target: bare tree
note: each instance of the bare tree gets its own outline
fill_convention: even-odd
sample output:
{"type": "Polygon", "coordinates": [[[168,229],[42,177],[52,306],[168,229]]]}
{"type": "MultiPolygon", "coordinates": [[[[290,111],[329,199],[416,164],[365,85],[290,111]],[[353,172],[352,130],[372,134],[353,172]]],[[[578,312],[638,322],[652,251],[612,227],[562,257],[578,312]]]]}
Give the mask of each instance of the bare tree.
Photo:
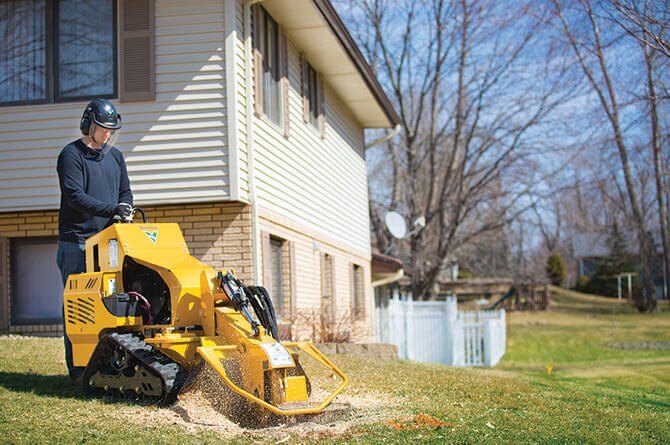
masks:
{"type": "MultiPolygon", "coordinates": [[[[670,1],[666,0],[660,1],[632,1],[610,0],[610,7],[606,9],[608,16],[628,34],[636,39],[640,44],[644,57],[644,63],[646,83],[645,100],[649,119],[650,147],[653,155],[654,175],[654,181],[663,254],[664,274],[666,278],[670,276],[670,234],[668,226],[668,200],[670,192],[666,162],[662,154],[662,131],[659,113],[662,99],[658,84],[658,67],[667,68],[668,58],[670,54],[670,1]]],[[[668,298],[668,289],[664,288],[664,298],[668,298]]]]}
{"type": "Polygon", "coordinates": [[[666,0],[641,1],[637,0],[605,0],[605,4],[611,6],[605,8],[606,14],[631,36],[635,38],[642,44],[670,58],[670,1],[666,0]]]}
{"type": "Polygon", "coordinates": [[[651,266],[655,250],[653,240],[648,227],[645,211],[645,194],[634,177],[633,146],[625,139],[625,129],[622,124],[620,100],[616,90],[606,58],[606,51],[616,39],[604,40],[601,31],[602,21],[595,12],[591,0],[582,0],[570,3],[570,16],[566,15],[563,3],[559,0],[553,0],[554,7],[558,23],[574,54],[577,62],[592,89],[601,110],[605,115],[611,132],[611,144],[615,149],[619,157],[621,173],[625,187],[622,192],[630,212],[638,240],[641,271],[642,292],[635,304],[640,311],[653,311],[656,306],[654,285],[651,272],[651,266]]]}
{"type": "Polygon", "coordinates": [[[367,0],[349,2],[347,14],[353,17],[361,45],[394,99],[401,117],[402,136],[381,149],[373,170],[384,173],[382,187],[373,180],[370,192],[373,202],[370,210],[374,237],[380,250],[391,251],[404,259],[406,271],[411,275],[413,295],[417,298],[428,298],[434,294],[435,284],[446,263],[459,248],[487,233],[499,230],[532,205],[531,193],[535,183],[540,180],[538,154],[546,149],[541,126],[548,114],[570,94],[571,88],[564,83],[565,66],[542,37],[544,18],[529,14],[530,5],[517,3],[513,6],[492,0],[465,0],[450,2],[444,0],[402,1],[367,0]],[[425,216],[425,228],[407,240],[396,242],[391,247],[382,222],[383,213],[391,209],[403,211],[411,221],[420,216],[425,216]]]}

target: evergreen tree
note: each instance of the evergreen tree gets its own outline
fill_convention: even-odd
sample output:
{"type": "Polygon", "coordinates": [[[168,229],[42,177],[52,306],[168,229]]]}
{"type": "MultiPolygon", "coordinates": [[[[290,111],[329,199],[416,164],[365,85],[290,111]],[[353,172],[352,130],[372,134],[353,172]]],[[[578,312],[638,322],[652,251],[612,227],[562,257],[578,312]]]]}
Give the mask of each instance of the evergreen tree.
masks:
{"type": "Polygon", "coordinates": [[[612,226],[607,241],[609,249],[609,253],[598,266],[593,276],[586,287],[587,292],[600,295],[615,297],[618,295],[617,275],[624,272],[634,272],[635,270],[632,256],[627,251],[627,242],[616,221],[612,226]]]}

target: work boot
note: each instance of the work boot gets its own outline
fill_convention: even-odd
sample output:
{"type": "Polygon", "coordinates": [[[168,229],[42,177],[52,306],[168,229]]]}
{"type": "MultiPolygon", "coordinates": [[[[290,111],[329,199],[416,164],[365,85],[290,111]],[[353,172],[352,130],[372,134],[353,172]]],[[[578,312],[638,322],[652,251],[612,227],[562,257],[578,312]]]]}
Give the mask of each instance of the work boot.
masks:
{"type": "Polygon", "coordinates": [[[84,370],[86,368],[80,367],[74,367],[69,370],[69,375],[71,383],[75,386],[82,386],[84,370]]]}

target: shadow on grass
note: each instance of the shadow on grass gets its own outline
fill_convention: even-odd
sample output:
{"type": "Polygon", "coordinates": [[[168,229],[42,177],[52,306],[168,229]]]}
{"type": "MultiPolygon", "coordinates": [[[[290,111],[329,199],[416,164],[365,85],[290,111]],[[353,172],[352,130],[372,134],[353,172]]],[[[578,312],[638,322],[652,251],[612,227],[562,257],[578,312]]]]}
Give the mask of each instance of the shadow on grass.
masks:
{"type": "Polygon", "coordinates": [[[10,391],[19,392],[32,393],[37,395],[64,398],[82,399],[82,400],[90,398],[83,394],[82,389],[72,384],[68,376],[64,375],[41,375],[37,374],[8,372],[0,371],[0,387],[4,388],[10,391]]]}

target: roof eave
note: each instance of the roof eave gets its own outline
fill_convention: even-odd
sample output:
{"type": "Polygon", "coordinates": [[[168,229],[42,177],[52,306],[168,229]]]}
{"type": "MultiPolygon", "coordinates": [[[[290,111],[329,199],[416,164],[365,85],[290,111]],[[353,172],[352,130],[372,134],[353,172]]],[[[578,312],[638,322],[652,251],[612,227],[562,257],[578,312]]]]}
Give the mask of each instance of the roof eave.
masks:
{"type": "Polygon", "coordinates": [[[401,122],[400,118],[390,100],[384,91],[379,82],[376,75],[364,57],[329,0],[312,0],[325,19],[332,31],[351,58],[368,87],[383,110],[393,128],[401,122]]]}

